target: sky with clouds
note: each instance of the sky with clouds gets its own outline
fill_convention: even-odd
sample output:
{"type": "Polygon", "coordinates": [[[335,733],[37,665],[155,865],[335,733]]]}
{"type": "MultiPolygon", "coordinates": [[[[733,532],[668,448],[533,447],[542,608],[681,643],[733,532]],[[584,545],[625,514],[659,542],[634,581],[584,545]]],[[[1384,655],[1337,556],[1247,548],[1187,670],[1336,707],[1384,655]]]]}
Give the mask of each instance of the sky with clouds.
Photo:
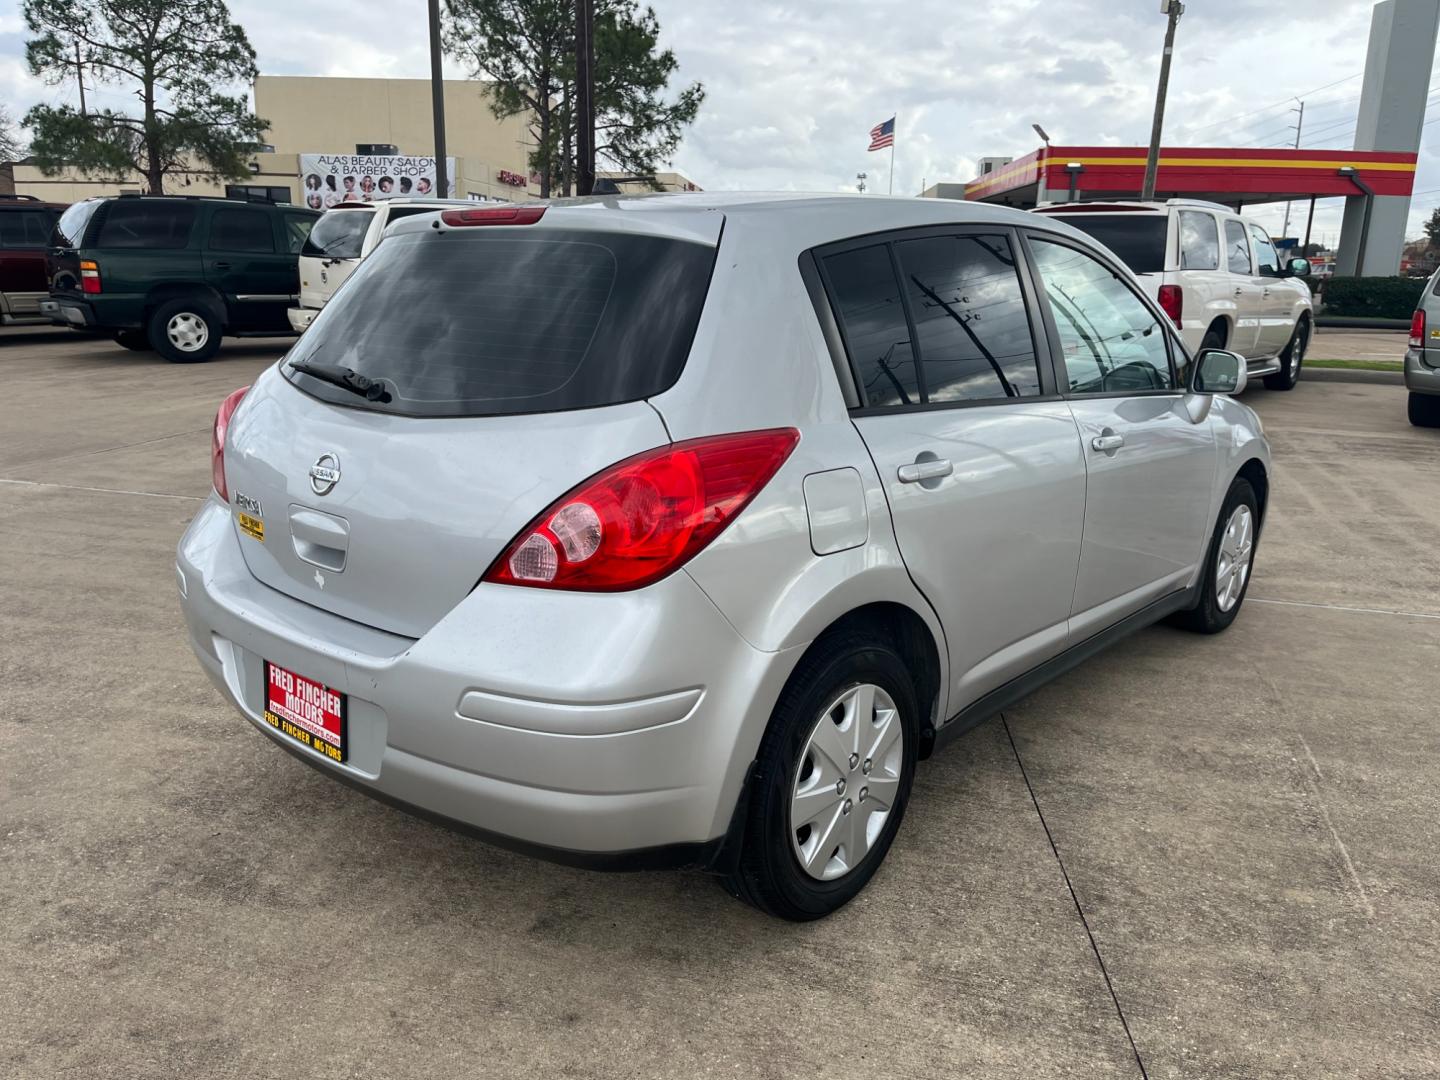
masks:
{"type": "MultiPolygon", "coordinates": [[[[867,171],[872,192],[888,186],[888,152],[866,153],[869,127],[896,114],[895,194],[916,194],[926,182],[973,179],[979,157],[995,154],[1020,156],[1038,145],[1030,124],[1040,122],[1057,144],[1144,145],[1148,133],[1165,19],[1156,0],[1017,0],[973,5],[950,0],[833,0],[771,4],[756,0],[651,0],[684,78],[705,83],[707,101],[673,163],[706,189],[854,190],[856,172],[867,171]]],[[[1370,18],[1369,0],[1309,0],[1300,6],[1264,0],[1190,0],[1179,27],[1165,132],[1168,145],[1268,147],[1294,144],[1292,95],[1306,99],[1304,147],[1351,147],[1370,18]]],[[[357,0],[345,5],[295,5],[292,0],[231,0],[231,12],[250,34],[263,73],[424,78],[428,73],[424,0],[357,0]]],[[[23,59],[25,34],[17,0],[0,0],[0,99],[17,115],[37,101],[70,101],[74,87],[47,87],[28,75],[23,59]]],[[[1410,235],[1440,198],[1440,127],[1425,127],[1410,235]]],[[[1315,239],[1337,237],[1341,202],[1329,199],[1316,210],[1315,239]]],[[[1282,207],[1252,212],[1278,234],[1282,207]]],[[[452,63],[446,75],[463,78],[464,69],[452,63]]]]}

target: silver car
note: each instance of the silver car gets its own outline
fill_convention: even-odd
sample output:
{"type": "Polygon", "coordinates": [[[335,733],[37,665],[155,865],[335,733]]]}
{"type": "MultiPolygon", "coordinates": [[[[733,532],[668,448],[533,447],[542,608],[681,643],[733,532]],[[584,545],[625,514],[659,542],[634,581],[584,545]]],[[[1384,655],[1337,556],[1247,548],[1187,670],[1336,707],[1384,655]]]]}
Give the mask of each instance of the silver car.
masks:
{"type": "Polygon", "coordinates": [[[1408,391],[1408,417],[1412,425],[1420,427],[1440,428],[1440,270],[1426,282],[1419,304],[1414,312],[1404,364],[1404,382],[1408,391]]]}
{"type": "Polygon", "coordinates": [[[214,490],[178,546],[179,589],[193,647],[205,671],[246,719],[284,749],[339,781],[500,843],[585,867],[704,866],[737,895],[784,919],[816,919],[846,903],[872,878],[901,825],[917,760],[1108,644],[1165,616],[1204,633],[1226,628],[1243,602],[1268,494],[1269,451],[1256,415],[1229,395],[1244,389],[1244,360],[1219,349],[1189,358],[1165,317],[1110,252],[1062,222],[995,207],[932,200],[692,194],[440,212],[399,222],[282,361],[220,407],[212,447],[214,490]]]}

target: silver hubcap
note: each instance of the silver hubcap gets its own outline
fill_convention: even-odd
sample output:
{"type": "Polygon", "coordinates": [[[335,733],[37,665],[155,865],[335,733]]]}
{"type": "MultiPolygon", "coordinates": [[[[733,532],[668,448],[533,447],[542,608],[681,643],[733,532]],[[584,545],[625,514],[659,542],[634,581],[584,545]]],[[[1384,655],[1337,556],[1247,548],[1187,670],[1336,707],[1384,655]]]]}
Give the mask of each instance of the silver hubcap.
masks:
{"type": "Polygon", "coordinates": [[[804,871],[820,881],[838,879],[858,865],[881,835],[898,795],[904,748],[903,724],[893,700],[882,688],[873,684],[863,684],[844,690],[820,715],[801,751],[792,792],[789,825],[793,849],[804,871]]]}
{"type": "Polygon", "coordinates": [[[208,341],[209,329],[205,321],[197,315],[187,312],[182,312],[173,316],[167,324],[166,331],[168,339],[175,348],[183,352],[194,352],[203,348],[208,341]]]}
{"type": "Polygon", "coordinates": [[[1254,541],[1253,516],[1248,506],[1242,504],[1234,510],[1222,535],[1216,569],[1216,593],[1217,605],[1221,611],[1229,611],[1238,602],[1250,572],[1254,541]]]}

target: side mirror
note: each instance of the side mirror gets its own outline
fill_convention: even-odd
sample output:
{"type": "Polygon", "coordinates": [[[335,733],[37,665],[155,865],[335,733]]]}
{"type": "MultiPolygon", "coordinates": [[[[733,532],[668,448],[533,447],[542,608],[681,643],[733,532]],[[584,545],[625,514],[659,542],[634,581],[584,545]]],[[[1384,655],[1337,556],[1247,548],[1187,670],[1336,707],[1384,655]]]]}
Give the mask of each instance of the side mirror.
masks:
{"type": "Polygon", "coordinates": [[[1247,382],[1247,361],[1237,353],[1221,349],[1206,349],[1199,354],[1192,371],[1191,388],[1193,393],[1210,395],[1217,394],[1237,395],[1245,389],[1247,382]]]}
{"type": "Polygon", "coordinates": [[[1309,277],[1311,273],[1311,266],[1309,260],[1304,258],[1295,258],[1288,261],[1287,267],[1288,273],[1293,276],[1300,277],[1309,277]]]}

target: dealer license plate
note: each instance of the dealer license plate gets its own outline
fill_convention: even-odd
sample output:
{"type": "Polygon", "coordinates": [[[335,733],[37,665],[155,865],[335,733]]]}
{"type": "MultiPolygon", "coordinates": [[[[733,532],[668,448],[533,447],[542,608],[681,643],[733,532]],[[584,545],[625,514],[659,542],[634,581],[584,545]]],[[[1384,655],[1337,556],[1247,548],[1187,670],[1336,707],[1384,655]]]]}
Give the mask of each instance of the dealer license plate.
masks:
{"type": "Polygon", "coordinates": [[[265,665],[265,702],[264,717],[269,724],[284,735],[338,762],[346,761],[346,696],[318,682],[267,661],[265,665]]]}

